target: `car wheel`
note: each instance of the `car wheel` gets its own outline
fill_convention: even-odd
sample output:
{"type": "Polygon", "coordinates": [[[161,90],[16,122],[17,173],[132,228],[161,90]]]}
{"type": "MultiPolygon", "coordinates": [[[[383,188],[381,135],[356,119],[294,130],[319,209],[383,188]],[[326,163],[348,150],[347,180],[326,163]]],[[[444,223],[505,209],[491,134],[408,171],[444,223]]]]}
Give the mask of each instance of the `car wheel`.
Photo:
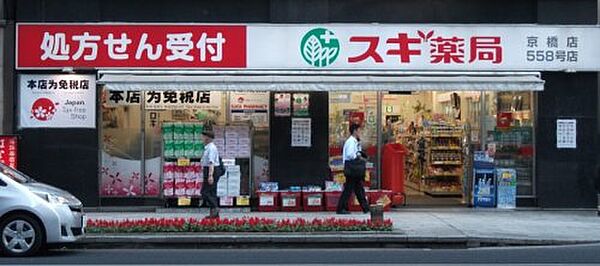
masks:
{"type": "Polygon", "coordinates": [[[10,256],[28,256],[37,253],[40,249],[43,243],[43,239],[41,226],[38,221],[27,215],[19,214],[15,215],[12,215],[0,223],[0,247],[3,254],[10,256]]]}

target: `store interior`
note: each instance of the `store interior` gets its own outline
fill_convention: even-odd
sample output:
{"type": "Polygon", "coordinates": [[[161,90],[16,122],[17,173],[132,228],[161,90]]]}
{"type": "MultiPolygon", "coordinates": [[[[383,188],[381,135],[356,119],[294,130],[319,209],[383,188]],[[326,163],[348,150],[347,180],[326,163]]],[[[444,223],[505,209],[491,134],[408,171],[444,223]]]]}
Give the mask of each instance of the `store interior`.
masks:
{"type": "MultiPolygon", "coordinates": [[[[367,165],[366,186],[372,189],[386,189],[381,173],[387,144],[401,144],[404,150],[402,177],[403,181],[402,192],[405,196],[403,205],[408,207],[469,205],[472,184],[472,151],[484,151],[494,157],[496,165],[517,170],[517,196],[527,197],[534,195],[534,92],[432,91],[404,92],[366,92],[329,92],[329,132],[312,132],[312,134],[329,134],[329,146],[328,152],[330,174],[323,174],[320,184],[315,183],[310,189],[322,188],[326,190],[331,182],[344,183],[343,166],[341,162],[341,148],[348,135],[348,127],[351,121],[361,123],[363,127],[361,139],[362,147],[370,157],[367,165]]],[[[244,206],[253,193],[261,189],[262,184],[272,181],[269,175],[269,139],[277,136],[275,129],[269,128],[274,94],[260,93],[211,92],[216,99],[211,106],[176,105],[147,105],[148,93],[138,92],[139,102],[120,101],[115,103],[109,90],[103,90],[101,146],[102,154],[100,185],[100,197],[154,197],[163,198],[198,197],[201,181],[198,166],[203,147],[199,135],[206,128],[212,129],[216,136],[215,142],[224,158],[229,160],[232,173],[240,172],[222,184],[226,206],[244,206]],[[241,94],[255,102],[249,109],[236,113],[234,103],[240,100],[241,94]]],[[[319,112],[306,99],[306,112],[319,112]]],[[[295,112],[290,110],[292,118],[295,112]]]]}

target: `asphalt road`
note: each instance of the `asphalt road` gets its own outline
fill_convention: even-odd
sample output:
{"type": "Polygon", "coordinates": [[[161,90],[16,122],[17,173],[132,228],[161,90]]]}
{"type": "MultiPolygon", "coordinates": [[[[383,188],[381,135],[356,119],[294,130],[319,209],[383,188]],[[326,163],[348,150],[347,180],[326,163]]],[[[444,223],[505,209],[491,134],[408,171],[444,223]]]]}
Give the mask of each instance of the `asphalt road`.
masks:
{"type": "Polygon", "coordinates": [[[86,250],[52,250],[41,256],[26,258],[10,258],[0,257],[0,264],[30,264],[34,265],[53,264],[203,264],[228,264],[232,265],[247,264],[259,265],[264,264],[293,264],[297,265],[308,264],[401,264],[405,263],[410,264],[420,263],[437,264],[467,263],[474,264],[503,263],[537,263],[541,264],[566,263],[600,263],[600,244],[595,245],[532,247],[488,248],[466,249],[345,249],[237,249],[164,249],[86,250]]]}

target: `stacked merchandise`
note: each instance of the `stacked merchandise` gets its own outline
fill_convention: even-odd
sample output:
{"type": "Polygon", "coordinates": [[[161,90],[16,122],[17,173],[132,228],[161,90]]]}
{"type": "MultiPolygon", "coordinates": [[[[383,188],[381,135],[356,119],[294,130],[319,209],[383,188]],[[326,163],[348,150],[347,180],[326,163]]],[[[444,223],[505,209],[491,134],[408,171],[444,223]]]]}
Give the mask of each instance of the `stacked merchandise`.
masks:
{"type": "Polygon", "coordinates": [[[163,122],[162,127],[163,151],[163,168],[162,185],[163,196],[167,198],[178,198],[185,197],[196,198],[200,196],[202,181],[202,169],[199,161],[204,151],[204,146],[201,139],[201,134],[203,130],[203,124],[195,122],[163,122]],[[178,159],[190,159],[182,162],[178,164],[178,159]]]}
{"type": "Polygon", "coordinates": [[[241,184],[241,173],[240,166],[233,164],[234,160],[223,160],[226,168],[226,175],[222,176],[217,184],[217,194],[220,198],[220,202],[221,206],[229,207],[234,205],[235,198],[240,196],[241,184]],[[228,163],[228,161],[232,161],[232,163],[228,163]]]}
{"type": "Polygon", "coordinates": [[[462,196],[462,190],[463,162],[462,145],[463,131],[461,126],[451,125],[444,122],[432,122],[428,131],[429,140],[427,152],[429,153],[428,160],[427,172],[422,183],[422,190],[426,193],[432,196],[462,196]]]}
{"type": "Polygon", "coordinates": [[[243,125],[235,125],[237,126],[216,127],[214,128],[215,134],[215,144],[223,158],[249,158],[251,151],[250,130],[249,126],[243,125]]]}
{"type": "Polygon", "coordinates": [[[200,123],[166,122],[162,126],[162,135],[164,143],[163,155],[166,160],[171,159],[184,158],[197,159],[201,158],[204,150],[204,146],[201,139],[201,135],[203,127],[200,123]]]}
{"type": "Polygon", "coordinates": [[[507,168],[516,169],[518,194],[527,195],[533,193],[533,137],[532,139],[533,131],[532,127],[514,127],[510,129],[497,130],[493,132],[493,140],[496,145],[496,149],[494,155],[496,167],[501,168],[507,168]]]}
{"type": "Polygon", "coordinates": [[[179,166],[174,162],[165,162],[163,166],[163,196],[168,197],[199,197],[202,185],[203,178],[202,175],[201,166],[199,162],[193,162],[187,166],[179,166]]]}

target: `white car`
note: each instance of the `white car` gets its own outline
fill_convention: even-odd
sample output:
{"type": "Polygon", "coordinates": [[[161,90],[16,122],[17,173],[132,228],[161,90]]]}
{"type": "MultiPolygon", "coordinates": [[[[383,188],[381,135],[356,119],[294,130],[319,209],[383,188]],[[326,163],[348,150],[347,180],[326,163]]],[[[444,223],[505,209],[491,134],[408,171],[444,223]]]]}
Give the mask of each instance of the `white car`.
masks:
{"type": "Polygon", "coordinates": [[[26,256],[34,254],[48,244],[62,244],[74,242],[83,237],[85,233],[85,217],[81,201],[66,191],[38,182],[22,173],[0,163],[0,253],[10,256],[26,256]]]}

